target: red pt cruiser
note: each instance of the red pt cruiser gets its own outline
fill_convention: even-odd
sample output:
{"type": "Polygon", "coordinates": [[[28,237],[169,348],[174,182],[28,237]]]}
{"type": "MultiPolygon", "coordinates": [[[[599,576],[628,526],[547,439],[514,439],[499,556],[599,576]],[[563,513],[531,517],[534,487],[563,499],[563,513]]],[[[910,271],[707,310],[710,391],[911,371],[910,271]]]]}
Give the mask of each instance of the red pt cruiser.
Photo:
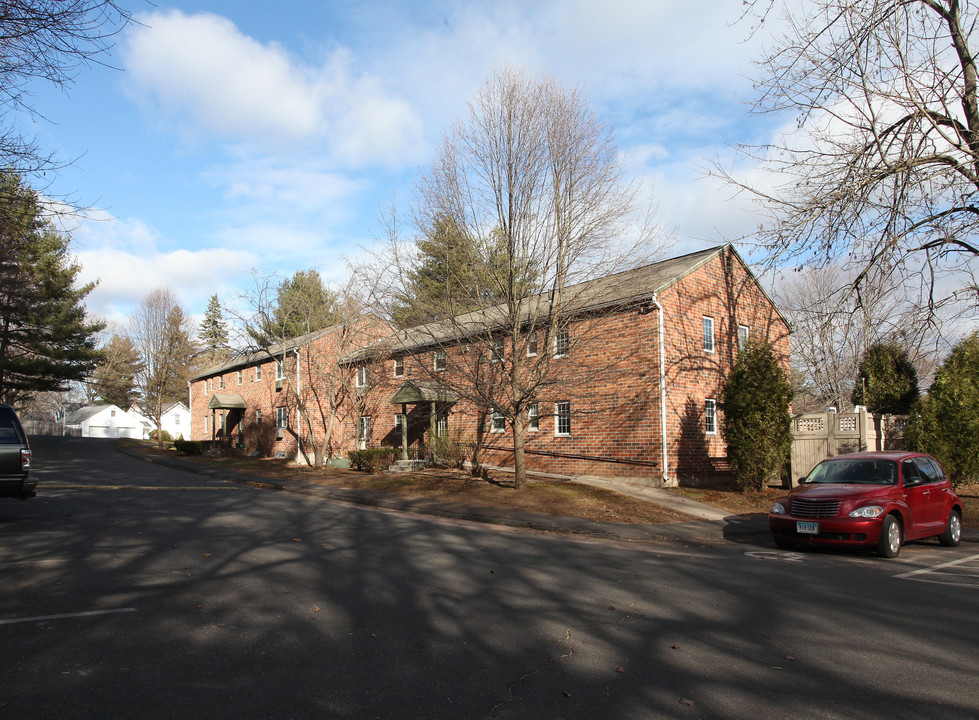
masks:
{"type": "Polygon", "coordinates": [[[769,514],[769,524],[776,546],[785,547],[801,544],[835,546],[874,547],[879,556],[889,558],[896,558],[904,541],[935,537],[945,546],[957,546],[961,539],[962,503],[951,487],[947,476],[939,463],[930,455],[906,452],[864,452],[831,457],[819,463],[790,495],[774,504],[769,514]]]}

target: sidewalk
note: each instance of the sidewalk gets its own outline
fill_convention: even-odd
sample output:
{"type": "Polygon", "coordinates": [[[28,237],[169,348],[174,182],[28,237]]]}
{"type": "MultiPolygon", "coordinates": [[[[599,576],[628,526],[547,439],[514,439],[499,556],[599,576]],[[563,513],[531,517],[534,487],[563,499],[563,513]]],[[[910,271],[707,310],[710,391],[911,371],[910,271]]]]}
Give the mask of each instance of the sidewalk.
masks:
{"type": "MultiPolygon", "coordinates": [[[[701,519],[696,521],[658,524],[628,524],[595,522],[578,518],[499,508],[474,507],[434,500],[413,498],[374,491],[337,488],[301,478],[272,479],[200,464],[178,458],[147,455],[134,448],[119,447],[122,452],[152,463],[215,479],[317,497],[334,501],[439,517],[560,533],[636,542],[671,540],[685,542],[713,543],[727,541],[774,547],[769,534],[767,517],[763,515],[735,515],[709,505],[675,495],[659,488],[621,484],[590,476],[575,477],[574,482],[600,487],[636,497],[701,519]]],[[[962,542],[979,542],[979,530],[963,529],[962,542]]]]}
{"type": "Polygon", "coordinates": [[[179,458],[150,455],[133,448],[119,447],[120,451],[148,462],[215,479],[301,494],[335,501],[439,517],[561,533],[629,541],[672,540],[707,543],[728,540],[740,542],[753,541],[770,544],[766,517],[733,515],[708,505],[677,496],[657,488],[619,485],[597,478],[575,478],[576,482],[603,487],[627,494],[698,517],[703,520],[677,523],[647,524],[604,523],[569,517],[500,508],[475,507],[434,500],[413,498],[374,491],[337,488],[301,478],[272,479],[200,464],[179,458]]]}

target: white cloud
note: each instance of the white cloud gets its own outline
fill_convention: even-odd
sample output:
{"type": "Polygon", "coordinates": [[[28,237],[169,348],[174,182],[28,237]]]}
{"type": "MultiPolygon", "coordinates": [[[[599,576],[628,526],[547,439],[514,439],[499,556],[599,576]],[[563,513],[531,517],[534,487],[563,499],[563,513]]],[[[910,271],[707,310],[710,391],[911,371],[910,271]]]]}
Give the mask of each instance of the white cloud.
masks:
{"type": "Polygon", "coordinates": [[[228,248],[216,248],[163,250],[158,247],[159,236],[141,221],[116,219],[103,212],[94,212],[91,219],[81,220],[72,233],[72,254],[82,267],[77,279],[80,283],[97,282],[97,287],[86,297],[86,307],[91,314],[104,318],[115,324],[125,325],[131,312],[150,291],[158,287],[167,287],[173,291],[188,313],[200,312],[212,294],[228,295],[257,262],[257,256],[247,250],[228,248]]]}
{"type": "Polygon", "coordinates": [[[416,159],[422,125],[407,102],[386,91],[379,79],[353,71],[347,53],[340,49],[319,67],[301,63],[279,45],[261,43],[241,33],[229,19],[206,13],[187,15],[175,9],[140,17],[141,25],[133,27],[122,50],[130,89],[149,112],[158,112],[175,119],[183,130],[194,136],[200,133],[261,148],[307,148],[311,145],[325,145],[339,161],[351,165],[377,164],[396,165],[416,159]]]}

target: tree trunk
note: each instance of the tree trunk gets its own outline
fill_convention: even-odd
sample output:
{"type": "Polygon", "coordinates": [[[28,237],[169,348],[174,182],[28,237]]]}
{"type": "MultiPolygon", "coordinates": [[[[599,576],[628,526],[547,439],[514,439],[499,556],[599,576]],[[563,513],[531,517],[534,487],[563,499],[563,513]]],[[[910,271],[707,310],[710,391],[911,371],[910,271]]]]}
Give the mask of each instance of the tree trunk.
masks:
{"type": "Polygon", "coordinates": [[[518,413],[513,422],[514,460],[514,468],[515,472],[514,481],[514,489],[521,490],[525,488],[527,484],[524,443],[526,438],[526,418],[524,413],[518,413]]]}

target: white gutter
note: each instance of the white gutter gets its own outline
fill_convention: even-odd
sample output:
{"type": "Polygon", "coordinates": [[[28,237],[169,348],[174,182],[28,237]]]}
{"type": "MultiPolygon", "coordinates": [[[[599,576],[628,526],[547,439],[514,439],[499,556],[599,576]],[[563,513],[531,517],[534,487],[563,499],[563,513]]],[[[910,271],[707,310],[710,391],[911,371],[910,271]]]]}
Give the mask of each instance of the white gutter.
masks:
{"type": "Polygon", "coordinates": [[[669,477],[668,450],[668,439],[666,419],[666,391],[665,382],[666,378],[665,365],[664,311],[655,292],[651,299],[658,312],[659,354],[659,374],[661,426],[662,432],[661,442],[662,448],[662,480],[664,486],[672,486],[669,477]]]}

